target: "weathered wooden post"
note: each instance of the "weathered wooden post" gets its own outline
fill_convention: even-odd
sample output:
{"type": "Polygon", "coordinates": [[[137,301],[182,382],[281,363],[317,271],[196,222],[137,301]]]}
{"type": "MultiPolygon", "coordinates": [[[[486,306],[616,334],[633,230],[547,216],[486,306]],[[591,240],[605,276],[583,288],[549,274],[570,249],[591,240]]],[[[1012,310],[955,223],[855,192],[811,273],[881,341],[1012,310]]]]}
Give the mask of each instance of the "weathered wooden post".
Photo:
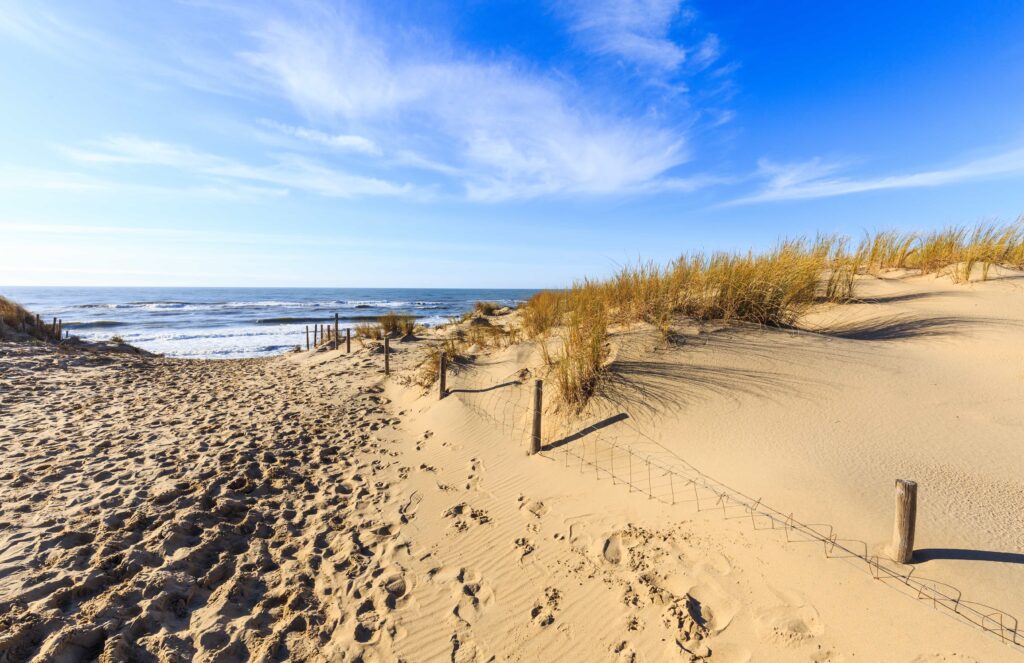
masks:
{"type": "Polygon", "coordinates": [[[333,342],[332,349],[337,351],[338,347],[338,341],[339,337],[338,333],[339,329],[339,315],[336,311],[334,318],[333,342]]]}
{"type": "Polygon", "coordinates": [[[55,316],[52,321],[51,332],[51,337],[56,337],[57,333],[57,319],[55,316]]]}
{"type": "Polygon", "coordinates": [[[306,350],[309,351],[310,347],[309,325],[305,325],[305,334],[306,350]]]}
{"type": "Polygon", "coordinates": [[[446,384],[447,360],[447,353],[442,351],[439,360],[439,400],[445,398],[447,393],[446,384]]]}
{"type": "Polygon", "coordinates": [[[346,353],[351,353],[351,328],[346,328],[346,353]]]}
{"type": "Polygon", "coordinates": [[[892,548],[892,557],[894,561],[905,564],[909,564],[913,556],[916,521],[917,493],[917,483],[914,481],[898,479],[895,483],[895,518],[892,548]]]}
{"type": "Polygon", "coordinates": [[[533,411],[533,416],[531,440],[529,454],[533,455],[537,453],[541,450],[541,427],[542,415],[543,393],[543,381],[539,379],[535,380],[533,411]]]}
{"type": "Polygon", "coordinates": [[[384,355],[385,375],[390,375],[390,349],[389,338],[386,334],[384,340],[384,355]]]}
{"type": "Polygon", "coordinates": [[[319,326],[318,324],[314,324],[313,329],[313,348],[315,349],[317,346],[318,330],[319,326]]]}
{"type": "Polygon", "coordinates": [[[58,318],[57,325],[57,337],[58,341],[62,338],[63,334],[63,324],[62,319],[58,318]]]}

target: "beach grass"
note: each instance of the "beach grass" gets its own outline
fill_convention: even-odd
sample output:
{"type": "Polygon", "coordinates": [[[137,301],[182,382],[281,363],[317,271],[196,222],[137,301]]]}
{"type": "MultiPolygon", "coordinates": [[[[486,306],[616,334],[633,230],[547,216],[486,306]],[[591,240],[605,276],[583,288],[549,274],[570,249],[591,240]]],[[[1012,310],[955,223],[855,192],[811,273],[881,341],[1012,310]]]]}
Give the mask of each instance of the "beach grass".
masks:
{"type": "Polygon", "coordinates": [[[522,335],[538,344],[545,364],[553,370],[561,403],[579,409],[596,390],[607,354],[606,340],[609,324],[649,323],[668,336],[674,320],[681,316],[697,321],[735,321],[775,327],[794,327],[812,307],[823,302],[839,304],[856,300],[857,277],[897,269],[913,270],[920,274],[947,275],[957,283],[968,282],[976,272],[985,281],[994,266],[1024,270],[1024,219],[1010,224],[979,224],[973,228],[955,226],[924,234],[887,230],[867,235],[855,246],[844,236],[820,235],[813,240],[783,240],[766,252],[686,253],[664,267],[651,262],[623,267],[608,279],[581,281],[566,291],[543,291],[530,298],[521,308],[522,335]],[[561,341],[553,356],[548,343],[555,335],[561,341]]]}
{"type": "Polygon", "coordinates": [[[45,323],[39,324],[37,316],[23,306],[12,300],[0,296],[0,338],[5,337],[8,330],[18,333],[22,333],[39,340],[50,341],[56,340],[54,331],[50,325],[45,323]]]}

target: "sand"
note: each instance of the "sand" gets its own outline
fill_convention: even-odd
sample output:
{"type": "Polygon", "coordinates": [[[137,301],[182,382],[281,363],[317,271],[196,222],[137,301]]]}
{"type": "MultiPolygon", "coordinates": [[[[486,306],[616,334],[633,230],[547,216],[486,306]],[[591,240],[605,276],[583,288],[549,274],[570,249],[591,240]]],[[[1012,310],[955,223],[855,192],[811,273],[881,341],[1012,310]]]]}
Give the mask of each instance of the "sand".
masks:
{"type": "Polygon", "coordinates": [[[574,418],[547,407],[542,454],[527,456],[532,379],[541,374],[539,352],[528,343],[479,353],[475,363],[451,374],[446,399],[412,381],[430,338],[394,344],[392,376],[383,376],[381,355],[354,342],[353,351],[301,352],[264,360],[192,361],[3,343],[0,358],[0,660],[625,661],[886,661],[914,663],[1023,660],[1022,651],[899,582],[876,580],[862,561],[780,526],[678,479],[699,470],[707,485],[725,487],[836,536],[835,542],[941,587],[956,587],[965,600],[1024,616],[1024,424],[1024,281],[1016,276],[965,286],[938,279],[892,274],[861,282],[865,303],[824,307],[810,315],[803,332],[684,323],[669,342],[643,326],[614,331],[609,383],[588,411],[574,418]],[[886,562],[896,477],[920,481],[918,557],[910,568],[886,562]]]}

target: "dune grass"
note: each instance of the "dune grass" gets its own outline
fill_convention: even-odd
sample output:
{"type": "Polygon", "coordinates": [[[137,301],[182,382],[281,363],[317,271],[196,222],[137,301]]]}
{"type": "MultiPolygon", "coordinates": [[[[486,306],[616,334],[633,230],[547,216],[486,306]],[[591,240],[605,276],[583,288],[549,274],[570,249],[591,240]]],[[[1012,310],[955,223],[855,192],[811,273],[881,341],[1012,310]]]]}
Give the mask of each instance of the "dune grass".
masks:
{"type": "Polygon", "coordinates": [[[24,333],[36,339],[46,341],[56,341],[55,332],[50,324],[38,322],[37,316],[13,300],[0,296],[0,338],[4,337],[8,329],[18,333],[24,333]]]}
{"type": "Polygon", "coordinates": [[[1024,270],[1024,217],[1015,223],[1007,224],[981,223],[973,227],[953,226],[923,234],[887,231],[866,237],[861,246],[866,253],[867,272],[874,274],[886,269],[915,269],[922,274],[948,274],[956,283],[968,282],[978,267],[982,281],[989,279],[992,266],[1024,270]]]}
{"type": "Polygon", "coordinates": [[[889,269],[909,269],[924,274],[947,274],[956,282],[967,282],[980,267],[980,278],[987,279],[993,266],[1024,270],[1024,219],[1008,225],[980,224],[974,228],[952,227],[925,234],[884,231],[867,235],[854,247],[846,237],[820,235],[814,240],[783,240],[768,252],[686,254],[664,267],[649,262],[623,268],[606,280],[580,282],[567,291],[543,291],[530,298],[520,309],[523,336],[538,343],[545,364],[553,370],[560,402],[573,408],[580,409],[598,387],[607,355],[606,338],[609,324],[650,323],[668,336],[674,319],[681,316],[700,321],[720,320],[748,322],[768,326],[793,327],[813,305],[823,302],[841,303],[854,300],[858,275],[878,275],[889,269]],[[547,343],[557,333],[561,343],[552,357],[547,343]]]}
{"type": "Polygon", "coordinates": [[[369,323],[359,323],[355,325],[354,330],[356,337],[361,340],[381,340],[383,337],[383,329],[381,325],[369,323]]]}

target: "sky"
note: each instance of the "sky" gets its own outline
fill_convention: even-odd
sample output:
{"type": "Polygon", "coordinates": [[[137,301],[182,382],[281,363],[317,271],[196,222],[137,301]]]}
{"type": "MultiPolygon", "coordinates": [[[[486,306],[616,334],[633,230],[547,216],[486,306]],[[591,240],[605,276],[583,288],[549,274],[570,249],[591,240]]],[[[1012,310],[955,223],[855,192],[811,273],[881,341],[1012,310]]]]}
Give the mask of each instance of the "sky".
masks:
{"type": "Polygon", "coordinates": [[[781,238],[889,229],[911,230],[1016,219],[1024,208],[1024,5],[1007,1],[711,2],[707,0],[421,0],[417,2],[166,0],[0,0],[0,285],[449,287],[558,287],[584,276],[599,277],[636,260],[668,261],[685,252],[768,248],[781,238]]]}

